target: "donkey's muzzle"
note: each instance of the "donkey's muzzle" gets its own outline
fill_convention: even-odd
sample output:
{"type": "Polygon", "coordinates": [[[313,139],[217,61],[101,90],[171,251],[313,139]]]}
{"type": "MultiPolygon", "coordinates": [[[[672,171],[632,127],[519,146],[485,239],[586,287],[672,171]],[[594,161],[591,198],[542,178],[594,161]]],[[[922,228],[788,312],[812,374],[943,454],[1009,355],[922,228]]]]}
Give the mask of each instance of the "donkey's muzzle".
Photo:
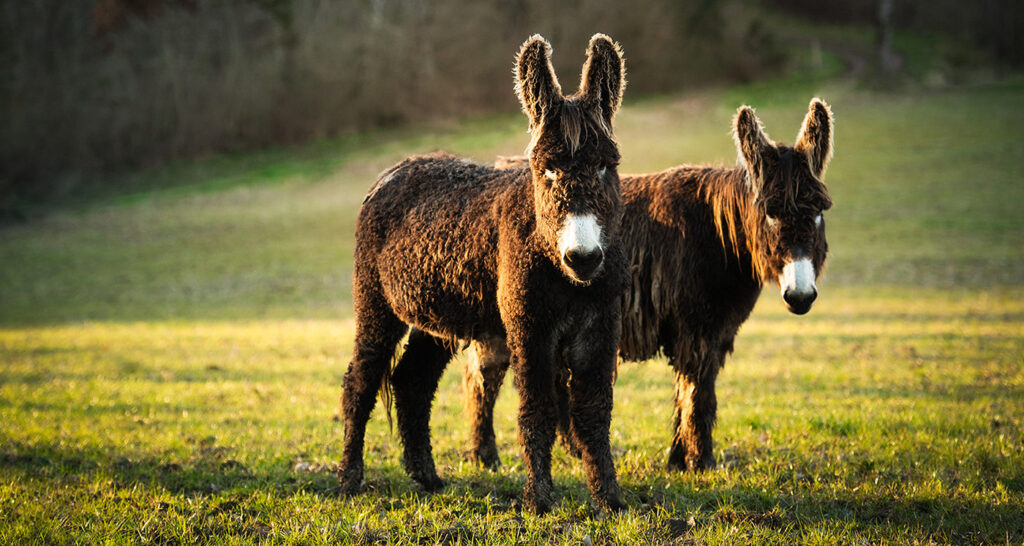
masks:
{"type": "Polygon", "coordinates": [[[599,247],[587,250],[574,248],[566,250],[562,258],[565,265],[579,281],[585,282],[593,279],[596,275],[602,264],[604,256],[603,250],[599,247]]]}
{"type": "Polygon", "coordinates": [[[787,305],[789,311],[797,315],[802,315],[807,313],[810,309],[817,296],[817,290],[813,287],[808,291],[785,290],[783,294],[783,298],[787,305]]]}

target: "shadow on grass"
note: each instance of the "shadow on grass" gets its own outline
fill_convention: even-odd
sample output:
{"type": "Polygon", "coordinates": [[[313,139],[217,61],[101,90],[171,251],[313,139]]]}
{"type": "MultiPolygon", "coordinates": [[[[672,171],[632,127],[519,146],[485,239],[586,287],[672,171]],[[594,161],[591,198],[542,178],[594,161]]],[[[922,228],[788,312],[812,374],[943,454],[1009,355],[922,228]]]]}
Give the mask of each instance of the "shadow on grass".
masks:
{"type": "Polygon", "coordinates": [[[880,495],[862,496],[849,492],[822,492],[789,494],[767,491],[757,487],[729,487],[705,491],[688,490],[681,493],[685,500],[661,501],[661,505],[670,511],[688,512],[697,506],[695,519],[698,526],[726,526],[741,525],[800,533],[812,529],[847,527],[869,536],[885,536],[897,530],[901,536],[919,535],[921,539],[945,543],[973,543],[1009,540],[1014,543],[1024,537],[1019,524],[1020,506],[987,502],[981,500],[944,497],[896,497],[880,495]]]}
{"type": "Polygon", "coordinates": [[[227,449],[204,440],[199,440],[193,453],[186,459],[131,454],[93,449],[71,448],[55,445],[31,445],[9,441],[0,446],[0,468],[22,473],[27,477],[60,482],[78,482],[85,476],[105,475],[114,479],[114,487],[125,487],[131,484],[150,484],[177,495],[212,495],[228,490],[252,491],[270,488],[287,495],[303,491],[328,495],[338,493],[337,482],[324,472],[295,473],[290,467],[282,464],[280,469],[253,471],[238,461],[227,457],[227,449]]]}

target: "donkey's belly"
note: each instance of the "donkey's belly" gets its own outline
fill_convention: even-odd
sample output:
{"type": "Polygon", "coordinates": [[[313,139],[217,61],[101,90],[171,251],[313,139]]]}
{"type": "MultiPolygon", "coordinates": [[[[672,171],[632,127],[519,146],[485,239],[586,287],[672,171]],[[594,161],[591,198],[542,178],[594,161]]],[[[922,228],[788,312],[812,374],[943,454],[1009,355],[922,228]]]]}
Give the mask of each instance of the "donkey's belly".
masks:
{"type": "Polygon", "coordinates": [[[457,297],[453,294],[444,294],[416,302],[406,302],[395,300],[391,302],[393,310],[402,321],[443,339],[470,339],[485,336],[503,336],[504,329],[501,324],[499,315],[490,311],[496,311],[497,307],[496,303],[489,309],[485,309],[473,302],[457,297]]]}
{"type": "Polygon", "coordinates": [[[395,253],[384,253],[381,262],[387,266],[379,269],[381,285],[392,310],[403,322],[440,337],[451,339],[468,339],[486,335],[503,335],[504,329],[501,324],[495,293],[495,281],[491,280],[482,265],[469,260],[419,254],[415,260],[409,260],[409,249],[396,249],[395,253]]]}
{"type": "Polygon", "coordinates": [[[499,337],[504,338],[504,330],[501,326],[500,321],[483,320],[480,316],[469,313],[458,315],[450,315],[442,316],[432,313],[430,309],[402,309],[397,314],[402,321],[408,324],[442,339],[453,340],[465,340],[483,337],[499,337]]]}

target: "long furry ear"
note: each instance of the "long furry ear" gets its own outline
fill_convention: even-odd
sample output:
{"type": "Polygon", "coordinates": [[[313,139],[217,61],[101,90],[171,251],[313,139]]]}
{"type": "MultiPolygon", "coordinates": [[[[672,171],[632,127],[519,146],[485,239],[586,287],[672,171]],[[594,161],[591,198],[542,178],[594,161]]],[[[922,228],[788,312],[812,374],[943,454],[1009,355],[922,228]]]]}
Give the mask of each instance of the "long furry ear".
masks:
{"type": "Polygon", "coordinates": [[[515,91],[529,120],[531,130],[541,126],[545,117],[562,99],[561,89],[550,60],[552,47],[540,34],[531,37],[523,44],[517,56],[515,72],[516,76],[515,91]]]}
{"type": "Polygon", "coordinates": [[[775,148],[773,143],[766,135],[759,120],[751,107],[742,105],[737,111],[733,121],[733,134],[738,153],[739,159],[748,172],[752,181],[755,185],[761,183],[768,164],[774,157],[775,148]]]}
{"type": "Polygon", "coordinates": [[[822,178],[833,153],[833,117],[829,106],[817,96],[810,101],[808,112],[796,140],[795,149],[807,154],[812,171],[818,178],[822,178]]]}
{"type": "Polygon", "coordinates": [[[580,86],[580,93],[589,105],[600,109],[601,118],[607,125],[610,134],[613,119],[621,104],[626,85],[624,56],[619,45],[606,35],[598,33],[591,38],[587,52],[587,60],[583,67],[580,86]]]}

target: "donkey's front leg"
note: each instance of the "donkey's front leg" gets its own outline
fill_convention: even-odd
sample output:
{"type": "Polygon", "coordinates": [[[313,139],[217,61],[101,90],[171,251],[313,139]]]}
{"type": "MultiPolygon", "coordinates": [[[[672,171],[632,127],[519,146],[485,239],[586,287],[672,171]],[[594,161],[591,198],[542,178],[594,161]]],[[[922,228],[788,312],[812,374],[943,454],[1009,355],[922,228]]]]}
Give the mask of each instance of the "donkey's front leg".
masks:
{"type": "Polygon", "coordinates": [[[605,333],[599,336],[590,336],[585,342],[576,344],[578,354],[570,355],[569,402],[570,431],[572,443],[580,449],[589,488],[593,497],[603,508],[618,510],[626,507],[621,498],[610,448],[609,435],[613,398],[613,379],[618,336],[605,333]]]}
{"type": "Polygon", "coordinates": [[[673,363],[675,370],[675,391],[674,432],[667,465],[670,470],[697,471],[713,469],[716,465],[713,449],[712,433],[716,418],[717,404],[715,389],[715,382],[722,359],[716,355],[712,355],[701,362],[673,363]]]}
{"type": "Polygon", "coordinates": [[[515,381],[520,397],[520,409],[518,419],[520,441],[523,446],[528,474],[524,494],[526,505],[537,514],[549,512],[553,501],[553,483],[551,473],[551,454],[556,431],[557,413],[555,409],[553,362],[553,350],[540,348],[552,344],[534,340],[525,347],[512,347],[515,381]]]}
{"type": "Polygon", "coordinates": [[[497,338],[486,342],[476,341],[471,342],[467,361],[464,371],[463,383],[466,399],[466,410],[471,422],[472,457],[479,463],[493,470],[501,466],[493,425],[493,410],[503,379],[510,364],[510,354],[505,344],[505,340],[497,338]]]}

